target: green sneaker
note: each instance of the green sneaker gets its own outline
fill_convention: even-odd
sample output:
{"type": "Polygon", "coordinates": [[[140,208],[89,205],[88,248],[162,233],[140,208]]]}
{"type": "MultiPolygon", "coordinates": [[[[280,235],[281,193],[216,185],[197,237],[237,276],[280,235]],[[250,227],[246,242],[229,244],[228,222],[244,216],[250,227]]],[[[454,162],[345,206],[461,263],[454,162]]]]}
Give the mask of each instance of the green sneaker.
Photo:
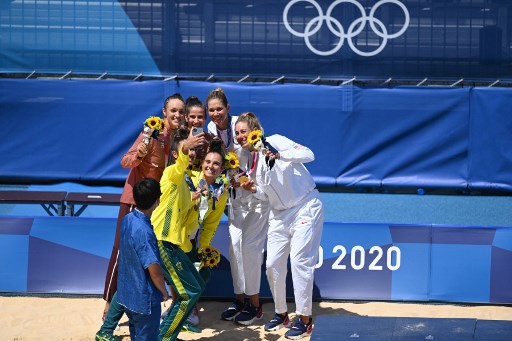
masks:
{"type": "Polygon", "coordinates": [[[106,332],[102,331],[99,331],[95,336],[95,341],[118,341],[118,338],[111,333],[106,332]]]}

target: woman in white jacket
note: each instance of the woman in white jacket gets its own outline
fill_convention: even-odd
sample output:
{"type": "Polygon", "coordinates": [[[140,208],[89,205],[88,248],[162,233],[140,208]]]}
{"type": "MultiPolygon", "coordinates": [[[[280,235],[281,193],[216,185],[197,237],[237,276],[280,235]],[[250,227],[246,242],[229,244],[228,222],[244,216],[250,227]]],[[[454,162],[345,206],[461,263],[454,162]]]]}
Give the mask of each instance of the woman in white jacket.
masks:
{"type": "MultiPolygon", "coordinates": [[[[221,319],[236,322],[243,325],[249,325],[262,318],[263,312],[259,297],[261,277],[261,266],[263,262],[264,246],[267,237],[269,206],[265,197],[258,198],[253,194],[240,188],[239,177],[232,181],[233,188],[230,192],[228,211],[228,215],[230,242],[230,264],[235,296],[233,303],[221,314],[221,319]]],[[[210,92],[206,99],[208,111],[211,120],[207,127],[209,133],[222,139],[227,149],[236,153],[240,164],[240,169],[245,173],[241,178],[255,180],[255,171],[258,160],[258,153],[242,148],[246,143],[247,134],[252,130],[247,127],[235,129],[235,123],[242,118],[229,115],[229,104],[224,91],[219,87],[210,92]]],[[[253,129],[261,129],[257,121],[253,129]]]]}
{"type": "Polygon", "coordinates": [[[231,116],[229,112],[230,108],[227,98],[222,88],[216,88],[209,93],[205,101],[210,121],[207,126],[208,133],[221,139],[226,147],[226,151],[234,151],[236,147],[234,143],[234,127],[237,117],[238,116],[231,116]]]}
{"type": "MultiPolygon", "coordinates": [[[[313,179],[303,163],[314,161],[314,154],[310,149],[280,135],[273,135],[266,138],[261,136],[262,147],[259,152],[260,161],[257,166],[255,183],[252,179],[240,185],[241,187],[254,193],[255,197],[266,197],[270,205],[270,209],[267,248],[267,276],[275,305],[275,316],[264,327],[267,332],[290,326],[286,298],[286,280],[288,255],[290,259],[297,318],[292,328],[284,334],[288,339],[298,339],[310,335],[312,330],[312,300],[315,265],[317,261],[324,219],[324,209],[313,179]]],[[[249,139],[254,141],[257,135],[254,130],[249,139]]],[[[256,116],[250,112],[243,115],[256,116]]]]}
{"type": "Polygon", "coordinates": [[[259,163],[259,153],[248,149],[247,135],[253,130],[262,128],[255,117],[243,114],[238,117],[235,127],[235,139],[238,147],[236,149],[242,173],[234,179],[232,183],[235,190],[231,192],[230,200],[229,219],[230,247],[230,261],[235,297],[233,304],[222,314],[221,319],[232,320],[243,325],[249,325],[262,318],[263,312],[259,296],[261,277],[261,268],[263,261],[265,241],[267,237],[269,209],[268,200],[263,196],[258,197],[254,194],[240,188],[240,183],[250,180],[253,184],[256,180],[256,170],[259,163]]]}

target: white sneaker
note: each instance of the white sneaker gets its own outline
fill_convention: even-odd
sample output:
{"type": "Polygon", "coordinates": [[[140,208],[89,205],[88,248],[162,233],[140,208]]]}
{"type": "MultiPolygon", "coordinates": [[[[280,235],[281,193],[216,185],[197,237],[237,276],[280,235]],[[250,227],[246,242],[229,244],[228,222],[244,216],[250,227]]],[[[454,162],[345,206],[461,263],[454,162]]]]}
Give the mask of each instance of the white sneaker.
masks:
{"type": "Polygon", "coordinates": [[[172,305],[168,307],[161,315],[161,320],[163,320],[169,313],[171,309],[172,305]]]}
{"type": "Polygon", "coordinates": [[[198,326],[200,322],[199,317],[199,313],[197,307],[197,305],[195,305],[193,309],[189,315],[187,319],[187,322],[193,326],[198,326]]]}

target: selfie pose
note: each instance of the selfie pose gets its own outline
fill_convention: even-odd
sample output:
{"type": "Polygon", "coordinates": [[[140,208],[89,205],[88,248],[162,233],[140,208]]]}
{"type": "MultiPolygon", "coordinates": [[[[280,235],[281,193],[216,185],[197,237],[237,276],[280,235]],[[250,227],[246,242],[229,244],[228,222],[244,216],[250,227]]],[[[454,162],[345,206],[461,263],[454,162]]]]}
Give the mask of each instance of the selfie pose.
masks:
{"type": "MultiPolygon", "coordinates": [[[[275,305],[275,316],[263,327],[267,331],[275,331],[290,324],[286,299],[286,281],[288,256],[290,259],[297,318],[291,329],[284,334],[287,339],[298,339],[310,335],[313,327],[312,312],[312,300],[315,265],[317,261],[324,220],[324,210],[316,184],[303,163],[314,161],[314,154],[310,149],[280,135],[273,135],[265,138],[261,130],[253,130],[248,137],[247,148],[259,150],[259,160],[256,171],[256,181],[248,180],[240,186],[262,198],[269,198],[270,208],[267,248],[267,277],[275,305]]],[[[244,114],[256,117],[252,112],[244,114]]]]}

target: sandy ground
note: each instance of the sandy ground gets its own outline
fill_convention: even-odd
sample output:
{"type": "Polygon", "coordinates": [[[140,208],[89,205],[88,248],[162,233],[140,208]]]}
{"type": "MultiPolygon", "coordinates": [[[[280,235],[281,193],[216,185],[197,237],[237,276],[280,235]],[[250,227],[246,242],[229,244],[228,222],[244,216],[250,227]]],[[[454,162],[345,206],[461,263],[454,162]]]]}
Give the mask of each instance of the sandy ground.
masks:
{"type": "MultiPolygon", "coordinates": [[[[45,340],[53,341],[62,340],[94,340],[94,336],[101,324],[101,314],[105,303],[101,298],[89,297],[64,297],[0,296],[0,340],[18,341],[45,340]]],[[[317,302],[314,306],[314,315],[330,315],[349,316],[353,315],[368,316],[451,318],[472,318],[486,320],[512,320],[512,306],[438,304],[375,302],[317,302]]],[[[284,340],[285,329],[272,333],[264,333],[262,325],[273,316],[273,303],[264,303],[264,318],[251,327],[238,326],[232,322],[223,321],[219,319],[220,312],[228,306],[229,302],[204,301],[199,302],[202,334],[180,333],[179,338],[185,340],[216,340],[220,341],[263,340],[279,341],[284,340]]],[[[130,340],[127,320],[124,316],[116,333],[122,341],[130,340]]],[[[295,306],[289,304],[290,311],[295,306]]]]}

